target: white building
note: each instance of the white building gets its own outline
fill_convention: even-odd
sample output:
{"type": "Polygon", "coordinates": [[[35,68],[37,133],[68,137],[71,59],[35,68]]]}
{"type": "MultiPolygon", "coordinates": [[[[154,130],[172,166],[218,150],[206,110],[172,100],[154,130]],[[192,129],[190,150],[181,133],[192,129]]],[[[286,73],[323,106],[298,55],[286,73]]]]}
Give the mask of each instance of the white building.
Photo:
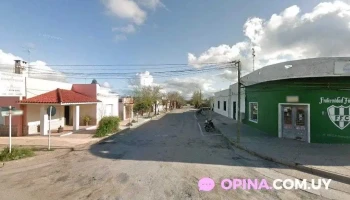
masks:
{"type": "MultiPolygon", "coordinates": [[[[229,85],[229,89],[223,90],[215,93],[214,102],[212,106],[214,107],[214,112],[216,112],[227,117],[234,118],[232,119],[237,119],[238,115],[238,89],[237,84],[229,85]]],[[[245,98],[244,89],[241,89],[241,108],[240,106],[241,112],[241,119],[243,119],[245,111],[245,98]]]]}
{"type": "MultiPolygon", "coordinates": [[[[19,67],[20,62],[16,62],[16,73],[0,73],[0,107],[7,107],[11,106],[24,111],[23,116],[17,117],[13,120],[14,131],[15,135],[20,136],[35,134],[39,132],[43,135],[47,135],[48,125],[48,119],[47,108],[51,105],[56,108],[56,113],[53,117],[51,123],[52,129],[57,129],[58,127],[73,126],[73,130],[79,130],[81,125],[85,125],[84,121],[84,117],[88,116],[91,120],[89,125],[97,125],[103,116],[118,116],[119,100],[119,95],[112,92],[110,88],[101,87],[99,84],[75,84],[27,77],[27,73],[23,73],[19,67]]],[[[1,127],[9,125],[6,119],[0,117],[0,136],[1,134],[1,127]]]]}

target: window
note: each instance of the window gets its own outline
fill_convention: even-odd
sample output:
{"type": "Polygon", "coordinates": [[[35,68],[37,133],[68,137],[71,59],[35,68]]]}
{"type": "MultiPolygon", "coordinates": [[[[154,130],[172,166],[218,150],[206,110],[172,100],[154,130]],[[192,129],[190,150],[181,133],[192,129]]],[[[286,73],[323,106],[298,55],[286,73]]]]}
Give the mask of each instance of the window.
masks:
{"type": "Polygon", "coordinates": [[[226,101],[225,100],[223,105],[224,107],[224,111],[226,111],[226,101]]]}
{"type": "Polygon", "coordinates": [[[249,105],[249,120],[253,122],[258,123],[258,103],[256,102],[250,102],[249,105]]]}
{"type": "Polygon", "coordinates": [[[220,109],[220,101],[218,101],[218,105],[217,103],[218,106],[218,109],[220,109]]]}
{"type": "Polygon", "coordinates": [[[3,119],[5,118],[0,115],[0,125],[4,125],[4,121],[6,121],[3,119]]]}

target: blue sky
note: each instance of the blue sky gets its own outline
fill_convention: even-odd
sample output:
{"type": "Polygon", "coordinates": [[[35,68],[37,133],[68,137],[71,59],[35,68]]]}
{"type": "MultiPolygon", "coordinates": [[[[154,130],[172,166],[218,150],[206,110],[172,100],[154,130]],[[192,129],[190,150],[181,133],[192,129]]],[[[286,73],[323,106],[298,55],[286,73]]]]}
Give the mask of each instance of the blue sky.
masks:
{"type": "MultiPolygon", "coordinates": [[[[164,0],[160,2],[165,6],[157,6],[152,8],[138,4],[139,8],[143,10],[147,15],[143,22],[138,24],[130,18],[125,18],[109,13],[107,5],[100,0],[13,0],[9,1],[0,1],[0,50],[27,59],[27,55],[23,48],[25,46],[35,46],[31,56],[31,61],[42,60],[49,64],[133,64],[156,63],[188,63],[188,53],[199,55],[210,48],[223,44],[232,45],[248,39],[243,32],[243,27],[249,17],[257,17],[269,20],[272,14],[281,12],[292,5],[297,5],[305,12],[310,12],[321,1],[311,0],[252,0],[248,1],[244,0],[164,0]],[[131,24],[135,27],[135,32],[124,34],[126,39],[122,41],[116,41],[117,30],[112,32],[112,28],[124,27],[131,24]]],[[[127,82],[118,80],[106,80],[117,90],[126,86],[127,82]]],[[[159,82],[165,81],[163,79],[155,80],[159,82]]]]}

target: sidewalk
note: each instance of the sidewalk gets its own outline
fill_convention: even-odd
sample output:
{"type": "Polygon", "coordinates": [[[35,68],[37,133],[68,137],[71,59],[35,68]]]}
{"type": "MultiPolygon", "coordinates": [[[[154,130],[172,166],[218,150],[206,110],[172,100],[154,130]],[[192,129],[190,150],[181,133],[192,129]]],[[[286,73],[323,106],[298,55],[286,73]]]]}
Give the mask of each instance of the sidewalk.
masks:
{"type": "Polygon", "coordinates": [[[236,123],[234,120],[215,113],[213,113],[213,123],[227,139],[237,147],[245,150],[253,154],[268,160],[283,164],[306,172],[326,177],[350,184],[350,144],[311,144],[303,142],[275,137],[270,136],[263,132],[241,123],[241,135],[239,144],[236,143],[236,132],[237,128],[236,123]]]}
{"type": "Polygon", "coordinates": [[[168,113],[172,112],[170,111],[166,112],[160,112],[159,115],[154,115],[154,113],[151,114],[149,118],[148,119],[148,114],[144,114],[144,116],[139,116],[138,119],[135,115],[134,117],[135,123],[132,123],[132,126],[128,126],[129,122],[130,122],[129,120],[125,120],[120,123],[120,129],[123,130],[127,129],[128,128],[132,128],[130,129],[136,128],[142,125],[147,122],[152,120],[161,118],[162,117],[168,113]]]}
{"type": "MultiPolygon", "coordinates": [[[[98,138],[95,138],[89,137],[84,134],[84,135],[73,134],[65,137],[51,137],[51,147],[56,149],[57,148],[65,148],[69,149],[75,147],[79,145],[83,145],[94,141],[98,141],[98,138]]],[[[12,137],[12,145],[15,146],[22,146],[41,147],[47,147],[48,145],[48,136],[26,136],[24,137],[12,137]]],[[[0,149],[1,149],[8,146],[9,142],[9,141],[8,137],[0,137],[0,149]]]]}
{"type": "MultiPolygon", "coordinates": [[[[83,147],[86,145],[97,142],[106,138],[94,138],[93,136],[96,130],[96,126],[94,129],[88,130],[82,130],[78,132],[73,133],[73,134],[62,137],[51,135],[51,148],[58,148],[69,149],[83,147]]],[[[48,136],[35,135],[34,136],[16,137],[12,137],[12,146],[23,146],[40,147],[44,147],[48,146],[48,136]]],[[[153,119],[158,119],[164,116],[167,113],[160,113],[160,115],[154,116],[151,118],[139,117],[138,122],[134,123],[131,127],[125,125],[130,121],[125,121],[121,122],[120,127],[120,131],[125,131],[130,128],[131,129],[136,128],[149,121],[153,119]]],[[[8,137],[0,137],[0,150],[8,146],[9,141],[8,137]]]]}

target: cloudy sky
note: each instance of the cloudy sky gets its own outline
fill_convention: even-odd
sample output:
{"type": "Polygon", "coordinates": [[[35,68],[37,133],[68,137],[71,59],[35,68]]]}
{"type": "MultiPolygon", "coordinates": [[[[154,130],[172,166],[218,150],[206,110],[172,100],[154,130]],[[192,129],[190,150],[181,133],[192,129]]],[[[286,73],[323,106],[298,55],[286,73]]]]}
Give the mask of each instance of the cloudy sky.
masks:
{"type": "MultiPolygon", "coordinates": [[[[93,66],[88,67],[66,65],[94,64],[98,65],[121,64],[186,63],[190,66],[163,66],[152,69],[153,66],[118,66],[110,69],[120,72],[125,70],[140,71],[155,71],[198,68],[202,63],[225,62],[235,59],[241,59],[246,74],[252,70],[251,50],[254,46],[256,53],[256,68],[283,61],[297,59],[322,56],[350,56],[350,1],[286,0],[253,0],[249,1],[237,0],[190,0],[100,0],[82,1],[60,0],[36,0],[30,1],[12,0],[0,2],[0,70],[4,70],[15,59],[19,58],[32,61],[36,68],[46,72],[58,71],[65,72],[99,72],[106,70],[107,66],[93,66]],[[31,49],[30,58],[27,49],[31,49]]],[[[203,73],[191,76],[171,77],[154,77],[155,82],[170,90],[177,90],[187,94],[199,88],[208,94],[228,87],[235,79],[236,72],[227,70],[214,73],[203,73]]],[[[96,77],[100,83],[107,82],[121,94],[128,85],[128,80],[105,78],[96,77]]],[[[68,77],[68,81],[80,83],[92,82],[89,80],[68,77]]],[[[32,73],[37,77],[41,73],[32,73]]]]}

